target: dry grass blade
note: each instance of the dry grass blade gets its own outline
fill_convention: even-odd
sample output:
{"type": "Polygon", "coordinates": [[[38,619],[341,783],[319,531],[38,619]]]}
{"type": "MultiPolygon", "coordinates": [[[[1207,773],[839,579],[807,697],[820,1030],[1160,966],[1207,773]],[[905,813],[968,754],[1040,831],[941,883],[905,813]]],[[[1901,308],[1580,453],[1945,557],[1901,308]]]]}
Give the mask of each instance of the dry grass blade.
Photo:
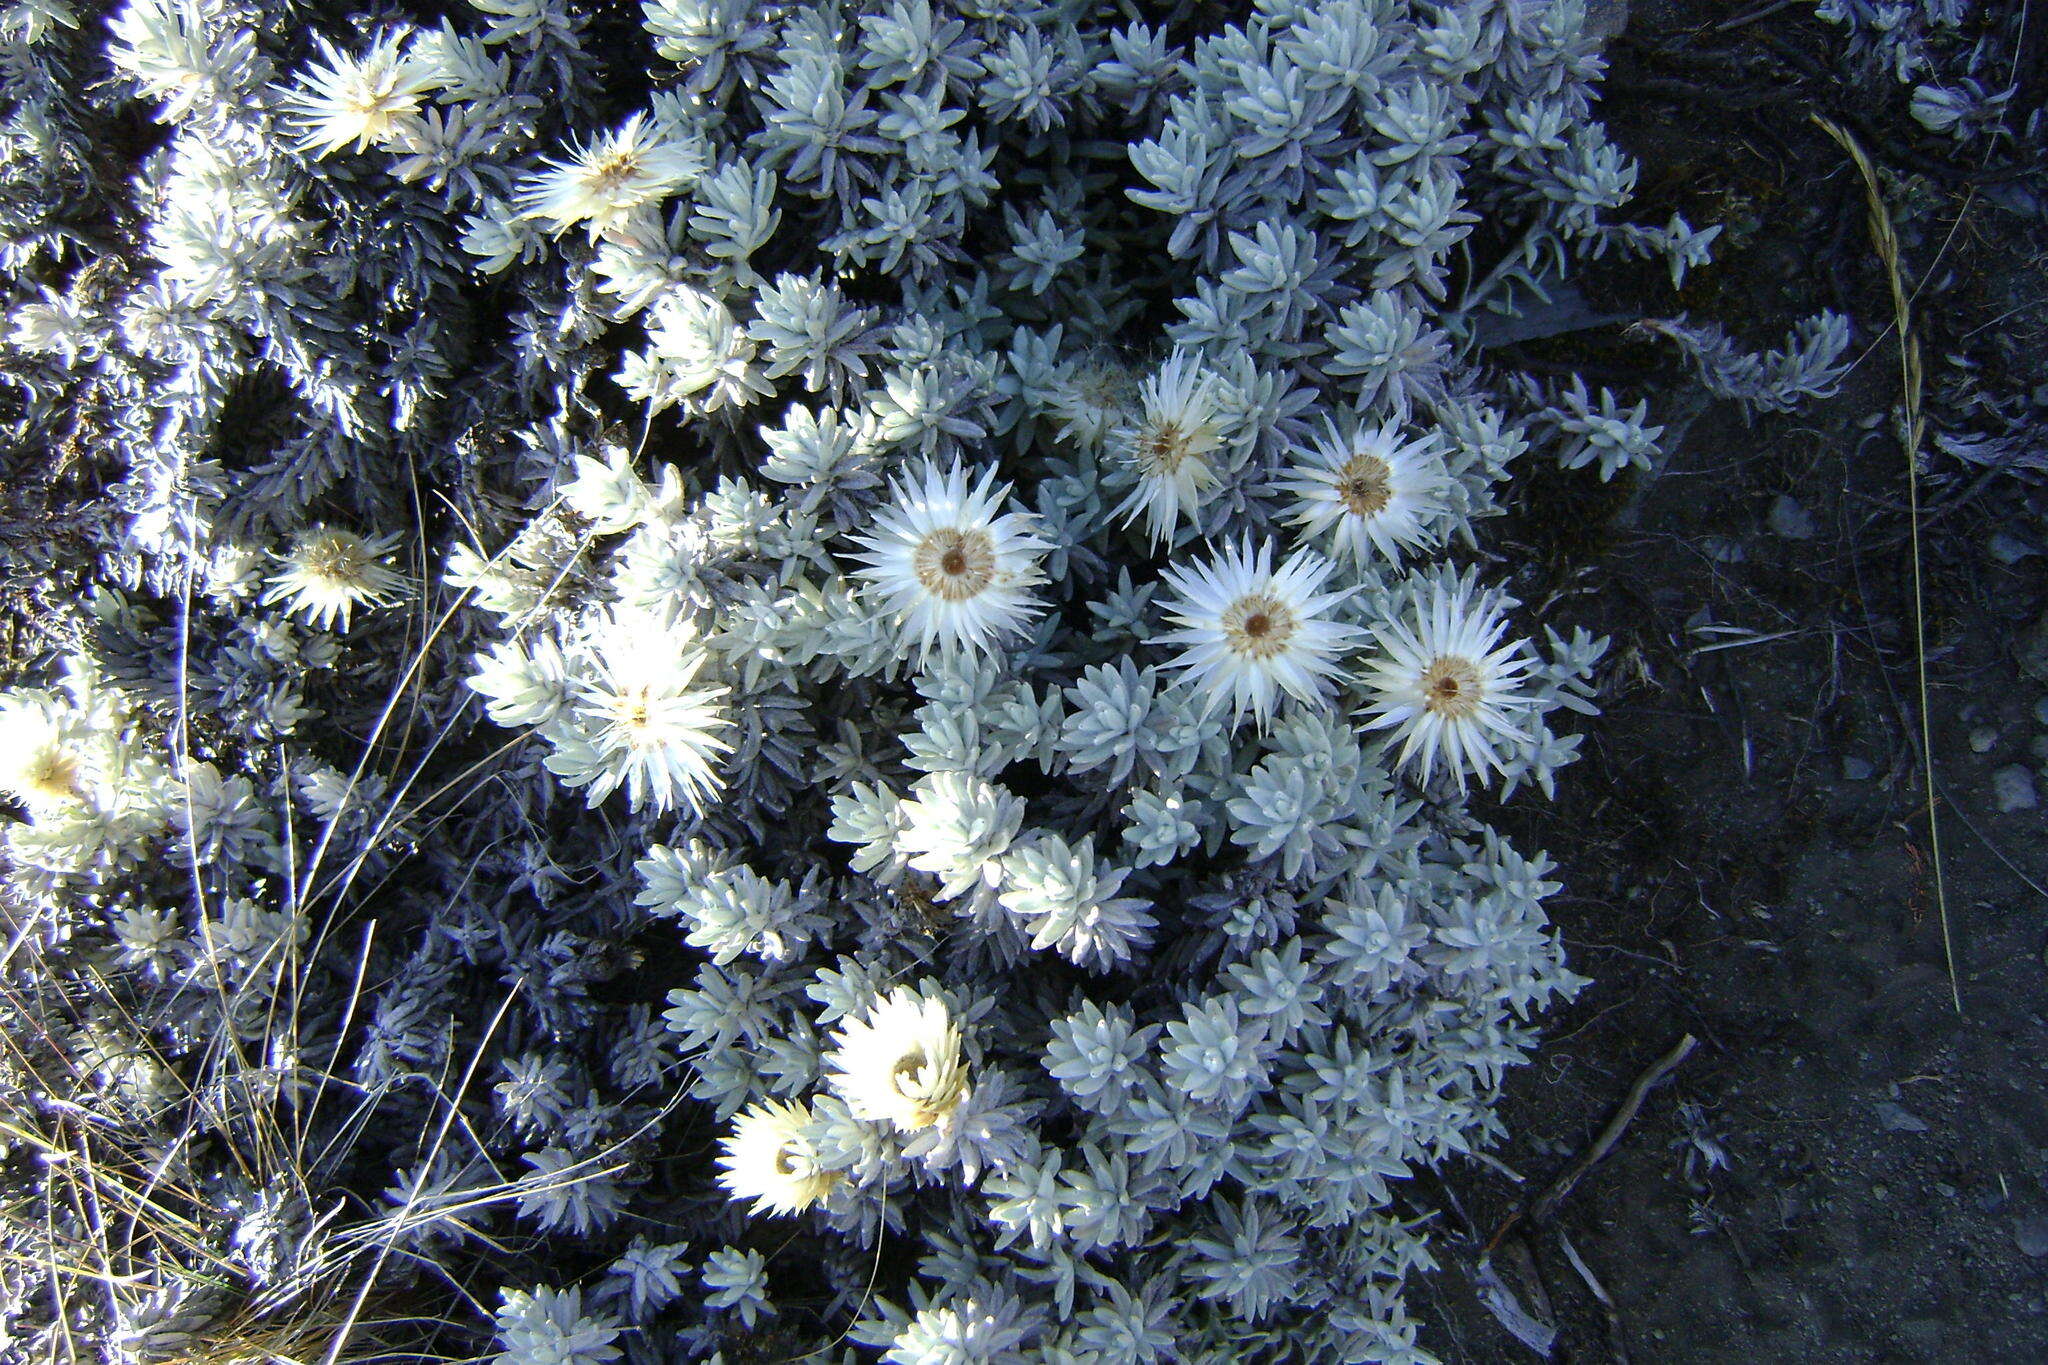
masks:
{"type": "Polygon", "coordinates": [[[1928,681],[1919,495],[1919,453],[1924,446],[1925,426],[1922,403],[1924,379],[1919,341],[1913,326],[1912,298],[1905,284],[1898,241],[1874,166],[1851,134],[1827,119],[1815,115],[1815,122],[1844,149],[1856,166],[1864,184],[1869,230],[1885,270],[1892,302],[1899,349],[1912,579],[1912,603],[1921,752],[1932,876],[1953,1007],[1959,1015],[1963,1012],[1944,878],[1944,868],[1931,737],[1931,710],[1928,681]]]}

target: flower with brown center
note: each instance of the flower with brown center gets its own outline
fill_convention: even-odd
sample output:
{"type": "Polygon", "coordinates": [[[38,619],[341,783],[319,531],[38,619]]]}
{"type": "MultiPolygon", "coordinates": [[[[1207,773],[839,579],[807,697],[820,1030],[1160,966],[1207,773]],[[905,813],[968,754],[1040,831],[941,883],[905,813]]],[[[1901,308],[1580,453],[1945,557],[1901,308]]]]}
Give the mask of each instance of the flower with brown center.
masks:
{"type": "Polygon", "coordinates": [[[1115,440],[1125,465],[1136,477],[1135,486],[1115,511],[1128,522],[1143,513],[1148,538],[1154,546],[1171,539],[1184,514],[1191,514],[1205,491],[1221,478],[1213,459],[1223,444],[1216,399],[1216,380],[1190,352],[1176,349],[1160,372],[1140,386],[1141,413],[1136,421],[1117,430],[1115,440]]]}
{"type": "Polygon", "coordinates": [[[1052,546],[1036,534],[1037,518],[1026,512],[999,513],[1009,488],[997,488],[991,469],[970,492],[967,475],[957,464],[944,474],[927,462],[918,481],[893,483],[894,504],[879,515],[874,534],[855,538],[865,551],[857,574],[882,609],[895,614],[905,632],[925,653],[993,650],[1001,638],[1020,633],[1041,607],[1029,588],[1044,582],[1038,557],[1052,546]]]}
{"type": "Polygon", "coordinates": [[[347,148],[361,153],[372,145],[389,144],[409,119],[418,113],[424,97],[444,84],[440,75],[420,62],[401,56],[399,39],[387,36],[359,60],[321,38],[320,44],[326,65],[311,68],[299,90],[284,103],[304,129],[298,149],[322,157],[347,148]]]}
{"type": "Polygon", "coordinates": [[[283,557],[284,569],[272,578],[262,601],[268,604],[289,601],[293,610],[321,629],[348,629],[353,608],[359,605],[386,606],[396,600],[406,586],[406,579],[381,560],[398,545],[395,533],[366,538],[342,529],[320,526],[301,533],[291,552],[283,557]]]}
{"type": "Polygon", "coordinates": [[[1472,579],[1439,577],[1417,588],[1417,600],[1407,616],[1373,628],[1385,655],[1368,669],[1364,680],[1373,692],[1367,728],[1392,730],[1401,743],[1397,763],[1416,766],[1425,779],[1436,771],[1440,759],[1462,790],[1468,776],[1504,771],[1501,744],[1521,744],[1527,737],[1517,717],[1536,700],[1519,689],[1532,662],[1525,641],[1499,644],[1508,624],[1497,598],[1472,599],[1472,579]]]}
{"type": "Polygon", "coordinates": [[[1324,537],[1334,555],[1361,563],[1375,554],[1397,562],[1406,551],[1426,549],[1436,541],[1436,528],[1447,512],[1448,482],[1434,436],[1406,442],[1393,424],[1374,429],[1345,430],[1326,420],[1323,434],[1311,448],[1299,450],[1291,475],[1278,483],[1278,490],[1293,496],[1289,522],[1314,536],[1324,537]]]}
{"type": "Polygon", "coordinates": [[[1331,618],[1331,612],[1350,592],[1321,593],[1320,588],[1334,566],[1311,551],[1297,551],[1276,571],[1272,565],[1273,544],[1265,542],[1255,554],[1247,543],[1189,571],[1168,567],[1164,576],[1180,597],[1168,605],[1169,619],[1182,628],[1157,637],[1160,643],[1188,645],[1168,666],[1185,669],[1188,681],[1202,691],[1211,709],[1229,699],[1235,722],[1251,713],[1261,726],[1270,723],[1281,692],[1313,706],[1327,702],[1330,681],[1341,674],[1334,659],[1361,631],[1331,618]]]}

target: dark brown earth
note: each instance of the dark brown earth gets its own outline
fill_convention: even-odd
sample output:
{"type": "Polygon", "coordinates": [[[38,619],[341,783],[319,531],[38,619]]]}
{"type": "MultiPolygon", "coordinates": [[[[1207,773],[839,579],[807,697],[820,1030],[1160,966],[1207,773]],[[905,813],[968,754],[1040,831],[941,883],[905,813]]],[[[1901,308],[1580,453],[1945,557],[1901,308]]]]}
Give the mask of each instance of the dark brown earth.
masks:
{"type": "MultiPolygon", "coordinates": [[[[1590,988],[1547,1023],[1536,1064],[1510,1079],[1498,1168],[1474,1161],[1447,1171],[1438,1199],[1442,1269],[1410,1295],[1431,1349],[1450,1362],[1536,1360],[1474,1296],[1476,1264],[1506,1219],[1590,1147],[1639,1076],[1689,1033],[1699,1044],[1544,1224],[1517,1223],[1492,1262],[1532,1316],[1557,1327],[1554,1361],[2048,1361],[2048,808],[2000,811],[1992,774],[2048,756],[2048,685],[2021,670],[2048,588],[2038,555],[2007,565],[1987,549],[1996,534],[2042,548],[2042,491],[2021,471],[1984,472],[1934,452],[1921,479],[1920,536],[1942,883],[1937,890],[1920,747],[1907,461],[1889,418],[1902,390],[1889,307],[1848,161],[1806,122],[1810,110],[1856,119],[1879,164],[1918,143],[1892,113],[1810,77],[1772,48],[1821,42],[1774,17],[1770,42],[1713,29],[1748,6],[1637,4],[1616,55],[1605,118],[1644,163],[1645,199],[1679,203],[1695,222],[1730,221],[1730,248],[1679,303],[1762,344],[1790,318],[1828,305],[1852,312],[1861,360],[1839,398],[1750,426],[1734,408],[1666,387],[1667,460],[1654,478],[1602,489],[1589,475],[1536,477],[1513,526],[1522,595],[1613,638],[1604,707],[1556,801],[1504,814],[1523,841],[1568,856],[1553,913],[1590,988]],[[1611,1314],[1571,1261],[1567,1241],[1611,1302],[1611,1314]]],[[[1926,281],[1930,400],[1955,379],[1940,358],[1989,317],[2009,331],[2048,319],[2044,225],[1985,207],[1967,179],[1899,175],[1887,188],[1925,201],[1903,228],[1909,279],[1926,281]]],[[[2048,347],[2020,338],[2001,351],[2006,386],[2048,381],[2048,347]]],[[[1594,335],[1559,341],[1624,368],[1658,363],[1627,337],[1594,335]]]]}

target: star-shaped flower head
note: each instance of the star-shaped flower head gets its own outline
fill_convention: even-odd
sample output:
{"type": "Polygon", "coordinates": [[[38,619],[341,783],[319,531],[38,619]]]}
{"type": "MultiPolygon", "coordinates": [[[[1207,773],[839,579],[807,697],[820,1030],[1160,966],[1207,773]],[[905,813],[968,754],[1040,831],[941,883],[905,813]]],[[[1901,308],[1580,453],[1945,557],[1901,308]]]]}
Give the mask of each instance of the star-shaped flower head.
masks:
{"type": "Polygon", "coordinates": [[[1248,541],[1192,568],[1167,567],[1163,576],[1179,597],[1167,606],[1169,620],[1180,628],[1156,637],[1159,643],[1187,646],[1167,666],[1186,670],[1185,679],[1200,691],[1211,711],[1228,700],[1236,724],[1250,713],[1262,728],[1272,720],[1281,692],[1314,707],[1328,702],[1331,680],[1343,675],[1335,660],[1363,631],[1331,618],[1331,611],[1351,593],[1319,591],[1334,565],[1312,551],[1298,550],[1275,571],[1271,540],[1253,551],[1248,541]]]}
{"type": "Polygon", "coordinates": [[[1222,444],[1215,376],[1204,369],[1195,354],[1176,348],[1163,368],[1140,386],[1138,419],[1114,432],[1115,447],[1127,467],[1136,474],[1136,484],[1115,511],[1126,523],[1143,513],[1148,540],[1155,546],[1170,540],[1183,515],[1191,515],[1204,492],[1220,480],[1212,457],[1222,444]]]}
{"type": "Polygon", "coordinates": [[[300,534],[290,552],[282,557],[283,570],[269,579],[269,586],[262,599],[265,604],[290,603],[289,611],[301,615],[319,629],[347,631],[355,606],[390,606],[408,587],[406,578],[381,560],[399,544],[399,537],[392,533],[366,538],[340,528],[315,526],[300,534]]]}
{"type": "Polygon", "coordinates": [[[315,66],[304,76],[303,83],[284,103],[304,131],[298,143],[299,150],[323,157],[348,148],[357,152],[392,141],[406,121],[418,113],[422,98],[443,85],[442,77],[430,67],[400,54],[400,38],[394,34],[383,37],[361,58],[351,56],[323,38],[319,42],[325,66],[315,66]]]}
{"type": "Polygon", "coordinates": [[[746,1108],[736,1116],[731,1131],[721,1142],[719,1183],[736,1199],[754,1199],[753,1213],[794,1214],[825,1197],[841,1178],[837,1172],[825,1169],[815,1136],[815,1122],[807,1105],[770,1099],[746,1108]]]}
{"type": "Polygon", "coordinates": [[[847,1021],[832,1037],[830,1085],[857,1119],[888,1123],[905,1133],[941,1124],[968,1095],[968,1079],[962,1055],[962,1037],[943,1000],[899,985],[860,1016],[847,1021]]]}
{"type": "Polygon", "coordinates": [[[872,535],[853,537],[865,552],[854,557],[866,565],[855,572],[884,610],[895,613],[903,629],[924,653],[949,657],[959,650],[992,651],[1001,638],[1021,633],[1042,605],[1029,589],[1046,581],[1039,565],[1041,555],[1054,547],[1038,535],[1038,518],[1028,512],[999,512],[1011,490],[995,486],[995,471],[987,470],[970,492],[966,473],[957,462],[943,474],[927,460],[915,481],[892,480],[893,504],[879,512],[872,535]]]}
{"type": "Polygon", "coordinates": [[[592,239],[623,231],[641,210],[653,206],[696,181],[706,167],[703,150],[697,142],[637,113],[616,130],[600,135],[581,147],[573,146],[566,160],[545,160],[546,170],[526,179],[517,191],[517,204],[524,217],[545,222],[557,234],[583,222],[592,239]]]}
{"type": "Polygon", "coordinates": [[[691,639],[684,624],[649,613],[615,608],[578,653],[570,703],[545,732],[555,748],[544,764],[571,788],[588,787],[586,802],[594,807],[623,784],[633,810],[651,805],[658,813],[682,804],[700,812],[719,787],[718,757],[733,747],[721,734],[733,725],[720,701],[729,688],[692,686],[708,655],[691,639]]]}
{"type": "Polygon", "coordinates": [[[1500,745],[1520,745],[1528,739],[1519,718],[1536,700],[1519,690],[1533,661],[1525,641],[1499,643],[1509,624],[1496,597],[1489,594],[1474,602],[1471,578],[1430,581],[1405,619],[1397,619],[1372,627],[1384,655],[1368,667],[1363,680],[1372,691],[1366,728],[1391,730],[1401,744],[1397,763],[1415,766],[1426,781],[1442,762],[1463,792],[1468,774],[1484,779],[1488,773],[1505,771],[1500,745]]]}
{"type": "Polygon", "coordinates": [[[1278,489],[1293,496],[1289,523],[1325,539],[1333,555],[1362,563],[1376,554],[1397,563],[1405,552],[1427,549],[1435,542],[1438,523],[1446,510],[1447,479],[1434,435],[1408,442],[1394,423],[1371,429],[1339,426],[1325,418],[1324,430],[1312,447],[1298,450],[1291,476],[1279,482],[1278,489]]]}

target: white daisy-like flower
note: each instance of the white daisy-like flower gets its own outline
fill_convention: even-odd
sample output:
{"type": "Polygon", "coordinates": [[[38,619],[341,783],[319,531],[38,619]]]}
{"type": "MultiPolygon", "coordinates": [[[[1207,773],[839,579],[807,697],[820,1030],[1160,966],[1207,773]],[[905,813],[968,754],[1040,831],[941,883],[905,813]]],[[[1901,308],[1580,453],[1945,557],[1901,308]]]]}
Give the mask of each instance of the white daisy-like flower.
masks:
{"type": "Polygon", "coordinates": [[[795,1214],[824,1198],[841,1179],[838,1172],[825,1169],[816,1140],[813,1114],[805,1104],[768,1100],[748,1107],[735,1117],[731,1131],[721,1142],[719,1183],[735,1199],[753,1199],[752,1213],[795,1214]]]}
{"type": "Polygon", "coordinates": [[[408,584],[406,578],[380,560],[398,546],[399,537],[392,533],[366,538],[339,528],[316,526],[300,534],[292,550],[282,558],[283,570],[271,577],[262,601],[267,605],[290,601],[289,611],[304,616],[315,628],[347,630],[355,606],[386,607],[399,599],[408,584]]]}
{"type": "Polygon", "coordinates": [[[708,655],[686,640],[667,648],[679,627],[656,617],[625,611],[599,625],[587,654],[591,673],[573,681],[570,704],[546,733],[556,749],[544,763],[571,788],[588,786],[586,804],[595,806],[623,785],[634,810],[651,804],[658,813],[685,802],[698,811],[719,786],[715,760],[732,746],[719,734],[732,725],[718,701],[729,688],[691,686],[708,655]]]}
{"type": "Polygon", "coordinates": [[[1267,540],[1254,552],[1247,541],[1219,558],[1185,569],[1167,567],[1163,576],[1179,597],[1167,605],[1169,620],[1181,628],[1156,637],[1159,643],[1187,645],[1167,666],[1186,670],[1185,679],[1199,690],[1211,711],[1228,700],[1235,724],[1251,713],[1263,728],[1272,719],[1281,691],[1312,707],[1328,701],[1330,680],[1343,676],[1335,657],[1363,633],[1360,628],[1331,619],[1329,612],[1352,591],[1320,592],[1334,564],[1309,550],[1296,550],[1277,571],[1272,567],[1273,545],[1267,540]]]}
{"type": "Polygon", "coordinates": [[[1472,579],[1431,582],[1406,618],[1375,625],[1373,631],[1385,655],[1370,665],[1362,679],[1373,692],[1366,729],[1390,729],[1401,742],[1397,763],[1416,766],[1426,781],[1442,762],[1463,792],[1468,774],[1484,779],[1488,773],[1505,771],[1500,744],[1520,745],[1527,737],[1517,718],[1536,701],[1519,690],[1533,661],[1524,640],[1499,644],[1509,625],[1496,596],[1489,594],[1474,602],[1472,579]]]}
{"type": "Polygon", "coordinates": [[[557,235],[582,222],[593,239],[623,229],[643,209],[653,206],[694,182],[706,167],[701,147],[637,113],[615,131],[602,134],[580,148],[573,146],[567,160],[545,160],[546,170],[525,180],[517,194],[517,204],[525,217],[546,222],[557,235]]]}
{"type": "Polygon", "coordinates": [[[1177,347],[1163,368],[1140,386],[1140,419],[1115,430],[1115,447],[1138,481],[1115,512],[1127,522],[1143,513],[1149,540],[1155,547],[1170,538],[1184,514],[1190,514],[1205,490],[1218,483],[1219,473],[1211,458],[1222,444],[1215,376],[1204,369],[1196,356],[1177,347]]]}
{"type": "Polygon", "coordinates": [[[1428,549],[1436,539],[1436,526],[1446,510],[1447,479],[1434,435],[1406,442],[1396,424],[1344,431],[1326,418],[1322,434],[1277,487],[1294,498],[1289,521],[1314,536],[1326,536],[1332,553],[1362,563],[1375,551],[1389,561],[1399,561],[1405,551],[1428,549]]]}
{"type": "Polygon", "coordinates": [[[959,1030],[944,1002],[899,985],[858,1019],[850,1019],[833,1035],[828,1064],[835,1069],[828,1082],[855,1117],[872,1122],[885,1122],[906,1133],[932,1127],[944,1121],[966,1097],[969,1087],[959,1030]]]}
{"type": "Polygon", "coordinates": [[[0,701],[0,792],[26,806],[32,815],[85,805],[92,793],[101,764],[92,738],[46,693],[26,691],[0,701]]]}
{"type": "Polygon", "coordinates": [[[324,39],[319,39],[325,64],[307,71],[301,86],[285,103],[304,131],[298,143],[299,150],[323,157],[348,148],[358,152],[390,142],[420,109],[422,98],[444,85],[441,76],[431,68],[401,55],[398,36],[385,36],[360,58],[349,55],[324,39]]]}
{"type": "Polygon", "coordinates": [[[873,535],[853,537],[866,553],[854,556],[866,565],[855,573],[884,609],[896,615],[904,631],[927,653],[935,649],[945,658],[961,650],[992,652],[1000,638],[1021,633],[1042,605],[1029,589],[1046,581],[1039,565],[1041,555],[1054,547],[1039,536],[1037,516],[1027,512],[998,513],[1010,493],[1009,486],[996,487],[992,468],[970,492],[966,474],[957,462],[944,475],[928,460],[916,482],[891,481],[894,505],[880,511],[873,535]]]}

